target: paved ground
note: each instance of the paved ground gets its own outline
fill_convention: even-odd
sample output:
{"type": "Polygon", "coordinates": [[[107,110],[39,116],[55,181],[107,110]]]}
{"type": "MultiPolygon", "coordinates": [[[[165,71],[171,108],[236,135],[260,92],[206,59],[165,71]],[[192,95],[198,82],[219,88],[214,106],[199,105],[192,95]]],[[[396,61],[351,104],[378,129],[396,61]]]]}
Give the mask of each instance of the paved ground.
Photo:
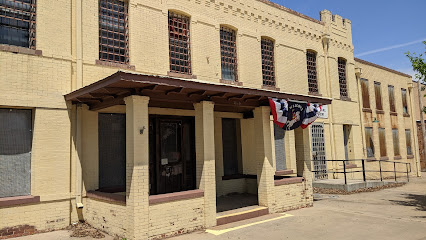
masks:
{"type": "MultiPolygon", "coordinates": [[[[266,240],[273,239],[294,239],[298,240],[309,239],[321,240],[348,239],[365,240],[369,239],[404,240],[426,240],[426,177],[414,179],[408,184],[402,187],[384,190],[377,192],[362,193],[351,195],[319,195],[312,208],[302,209],[288,212],[284,214],[274,214],[253,219],[212,228],[208,232],[202,231],[176,237],[171,240],[209,240],[236,239],[252,240],[262,239],[266,240]]],[[[52,233],[42,234],[16,239],[25,240],[45,239],[50,240],[77,240],[77,238],[70,238],[68,231],[57,231],[52,233]]],[[[108,237],[103,239],[108,240],[113,239],[108,237]]]]}

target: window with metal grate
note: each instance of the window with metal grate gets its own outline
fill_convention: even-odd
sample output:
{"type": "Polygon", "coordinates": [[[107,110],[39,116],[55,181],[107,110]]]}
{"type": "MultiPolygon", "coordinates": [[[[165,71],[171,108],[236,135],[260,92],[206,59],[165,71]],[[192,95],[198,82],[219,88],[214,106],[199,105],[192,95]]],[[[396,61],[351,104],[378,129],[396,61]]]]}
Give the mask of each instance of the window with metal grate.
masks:
{"type": "Polygon", "coordinates": [[[316,53],[312,51],[307,51],[306,57],[307,59],[307,66],[308,80],[309,92],[312,93],[318,93],[317,71],[316,66],[316,53]]]}
{"type": "Polygon", "coordinates": [[[342,97],[348,97],[347,85],[346,66],[346,60],[342,58],[339,58],[338,61],[338,73],[339,77],[340,95],[342,97]]]}
{"type": "Polygon", "coordinates": [[[128,3],[124,0],[99,0],[99,59],[105,61],[122,64],[129,64],[129,51],[128,16],[128,3]]]}
{"type": "Polygon", "coordinates": [[[263,38],[261,40],[261,49],[262,63],[263,85],[266,86],[275,87],[276,83],[275,78],[274,54],[274,43],[272,40],[263,38]]]}
{"type": "Polygon", "coordinates": [[[17,46],[35,49],[36,45],[36,0],[0,0],[0,44],[4,44],[17,46]]]}
{"type": "Polygon", "coordinates": [[[366,79],[361,79],[360,83],[361,85],[362,96],[363,104],[363,108],[365,108],[369,109],[370,107],[369,93],[368,84],[368,80],[366,79]]]}
{"type": "Polygon", "coordinates": [[[169,47],[170,67],[170,71],[175,73],[186,74],[192,74],[191,65],[190,37],[190,18],[186,16],[172,12],[169,12],[168,18],[169,22],[169,47]]]}
{"type": "Polygon", "coordinates": [[[224,80],[238,81],[237,60],[236,34],[236,31],[226,27],[221,27],[220,32],[220,38],[221,56],[222,78],[224,80]]]}

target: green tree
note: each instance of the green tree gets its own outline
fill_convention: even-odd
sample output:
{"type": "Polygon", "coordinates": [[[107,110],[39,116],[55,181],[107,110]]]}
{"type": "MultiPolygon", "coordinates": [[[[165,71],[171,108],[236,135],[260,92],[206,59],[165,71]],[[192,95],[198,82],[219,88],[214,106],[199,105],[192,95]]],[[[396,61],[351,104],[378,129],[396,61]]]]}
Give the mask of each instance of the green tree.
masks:
{"type": "MultiPolygon", "coordinates": [[[[424,58],[425,55],[426,57],[426,41],[423,41],[423,44],[425,44],[425,53],[419,54],[407,52],[406,55],[409,59],[412,64],[413,69],[415,72],[415,78],[422,83],[426,83],[426,62],[424,58]]],[[[422,110],[426,113],[426,107],[422,110]]],[[[424,87],[422,87],[422,92],[424,89],[424,87]]]]}

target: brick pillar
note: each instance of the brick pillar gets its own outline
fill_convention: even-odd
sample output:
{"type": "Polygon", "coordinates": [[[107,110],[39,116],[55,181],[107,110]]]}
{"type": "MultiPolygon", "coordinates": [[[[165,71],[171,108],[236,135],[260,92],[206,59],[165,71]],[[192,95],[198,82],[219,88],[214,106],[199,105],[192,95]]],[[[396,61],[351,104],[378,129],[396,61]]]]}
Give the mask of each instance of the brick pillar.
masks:
{"type": "Polygon", "coordinates": [[[272,143],[270,113],[270,108],[266,106],[255,108],[254,113],[254,125],[255,137],[256,151],[257,171],[258,193],[259,205],[262,206],[268,207],[270,213],[273,213],[275,208],[274,177],[275,171],[273,161],[273,152],[272,143]]]}
{"type": "Polygon", "coordinates": [[[143,96],[129,96],[124,99],[126,104],[126,209],[128,222],[126,236],[127,239],[148,239],[148,224],[149,220],[148,216],[149,208],[149,133],[149,120],[148,107],[149,97],[143,96]]]}
{"type": "Polygon", "coordinates": [[[194,104],[195,111],[196,155],[196,172],[197,188],[204,190],[204,213],[205,227],[211,227],[216,225],[216,201],[215,160],[214,115],[214,104],[211,102],[204,101],[199,103],[194,104]]]}
{"type": "Polygon", "coordinates": [[[297,175],[305,177],[305,187],[304,191],[306,205],[311,206],[313,203],[313,189],[312,184],[313,180],[312,165],[313,167],[312,160],[311,135],[310,130],[311,126],[305,129],[299,128],[294,130],[295,134],[296,150],[297,171],[297,175]]]}

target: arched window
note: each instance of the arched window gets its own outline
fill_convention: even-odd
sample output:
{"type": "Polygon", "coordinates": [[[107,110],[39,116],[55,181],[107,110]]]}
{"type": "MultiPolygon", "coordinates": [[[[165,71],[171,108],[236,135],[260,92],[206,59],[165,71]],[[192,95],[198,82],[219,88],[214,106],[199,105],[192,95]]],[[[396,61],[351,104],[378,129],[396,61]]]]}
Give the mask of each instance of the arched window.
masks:
{"type": "Polygon", "coordinates": [[[236,31],[230,28],[222,26],[220,30],[220,38],[221,58],[222,78],[223,80],[238,81],[237,55],[236,36],[236,31]]]}
{"type": "Polygon", "coordinates": [[[274,55],[274,41],[266,38],[262,38],[261,41],[262,68],[263,82],[263,86],[275,87],[276,84],[275,79],[274,55]]]}
{"type": "Polygon", "coordinates": [[[308,50],[306,54],[307,64],[308,84],[309,89],[309,93],[318,93],[318,84],[317,77],[316,54],[314,51],[310,51],[308,50]]]}
{"type": "Polygon", "coordinates": [[[190,17],[184,15],[169,11],[168,19],[169,21],[169,46],[170,68],[170,72],[182,74],[192,74],[191,63],[190,38],[190,17]]]}
{"type": "Polygon", "coordinates": [[[338,61],[338,70],[339,80],[340,92],[340,96],[344,98],[348,98],[347,82],[346,67],[346,60],[342,58],[339,58],[338,61]]]}

